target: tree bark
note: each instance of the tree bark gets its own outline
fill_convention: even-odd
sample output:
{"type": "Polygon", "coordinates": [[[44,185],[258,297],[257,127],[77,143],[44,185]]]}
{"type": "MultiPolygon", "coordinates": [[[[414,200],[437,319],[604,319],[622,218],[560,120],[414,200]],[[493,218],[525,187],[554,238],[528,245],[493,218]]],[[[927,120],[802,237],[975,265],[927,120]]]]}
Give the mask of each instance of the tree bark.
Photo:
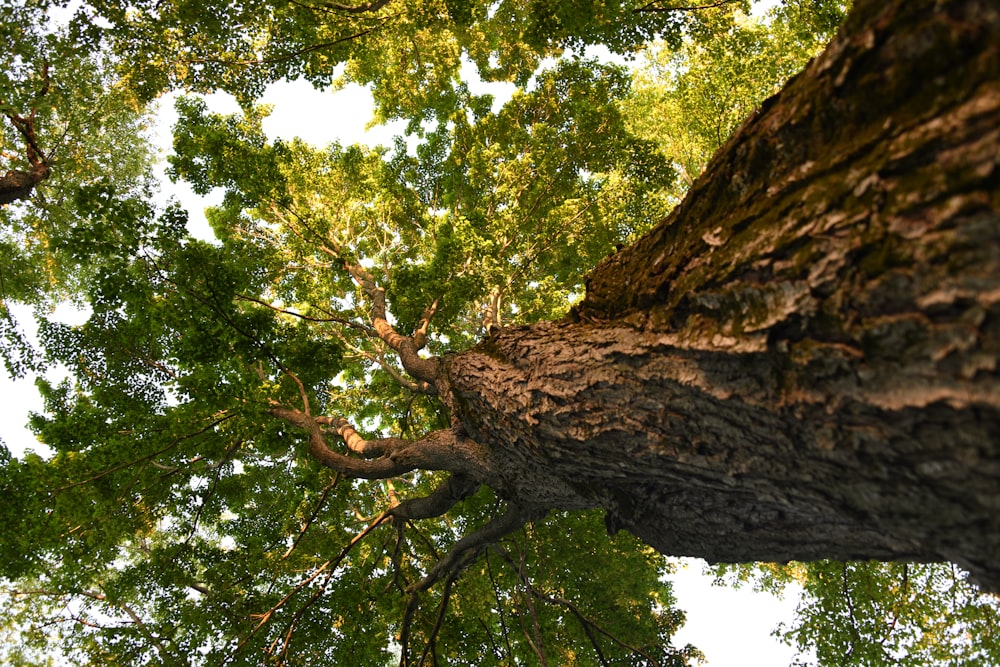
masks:
{"type": "Polygon", "coordinates": [[[0,177],[0,205],[7,205],[19,200],[24,200],[29,198],[35,186],[47,179],[51,173],[51,167],[46,163],[40,163],[29,171],[19,170],[10,170],[0,177]]]}
{"type": "Polygon", "coordinates": [[[466,435],[489,451],[489,484],[522,508],[606,508],[609,530],[628,529],[665,554],[701,556],[711,561],[850,559],[950,560],[965,566],[985,589],[1000,591],[1000,177],[1000,8],[988,1],[858,0],[843,30],[826,51],[744,125],[718,154],[675,212],[641,241],[606,260],[590,275],[586,298],[567,321],[501,330],[472,350],[444,358],[436,385],[466,435]]]}

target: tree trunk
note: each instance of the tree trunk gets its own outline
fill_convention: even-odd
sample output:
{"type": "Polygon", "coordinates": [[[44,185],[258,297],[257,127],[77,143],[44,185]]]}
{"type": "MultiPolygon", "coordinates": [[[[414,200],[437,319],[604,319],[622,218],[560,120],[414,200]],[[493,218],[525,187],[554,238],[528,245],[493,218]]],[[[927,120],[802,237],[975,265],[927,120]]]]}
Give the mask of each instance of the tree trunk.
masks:
{"type": "Polygon", "coordinates": [[[638,243],[603,262],[589,278],[586,298],[567,321],[501,330],[474,349],[443,359],[445,398],[467,435],[487,448],[498,492],[522,506],[607,509],[609,529],[626,528],[665,554],[701,556],[711,561],[858,559],[952,560],[966,567],[985,588],[1000,592],[1000,172],[1000,9],[991,1],[860,0],[832,46],[738,130],[671,216],[638,243]]]}

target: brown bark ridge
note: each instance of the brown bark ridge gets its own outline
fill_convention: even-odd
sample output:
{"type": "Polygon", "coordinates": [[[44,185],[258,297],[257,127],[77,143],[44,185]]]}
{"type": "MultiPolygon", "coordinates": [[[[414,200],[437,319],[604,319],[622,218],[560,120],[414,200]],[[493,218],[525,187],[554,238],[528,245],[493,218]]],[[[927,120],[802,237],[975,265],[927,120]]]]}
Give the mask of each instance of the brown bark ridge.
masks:
{"type": "Polygon", "coordinates": [[[587,296],[568,321],[504,330],[470,351],[445,358],[439,388],[467,435],[490,451],[491,486],[515,502],[543,507],[605,507],[610,529],[628,529],[665,554],[701,556],[711,561],[850,559],[952,560],[964,566],[984,588],[1000,592],[1000,298],[1000,8],[985,0],[858,2],[839,36],[808,68],[750,119],[720,151],[673,214],[638,243],[607,259],[589,276],[587,296]]]}

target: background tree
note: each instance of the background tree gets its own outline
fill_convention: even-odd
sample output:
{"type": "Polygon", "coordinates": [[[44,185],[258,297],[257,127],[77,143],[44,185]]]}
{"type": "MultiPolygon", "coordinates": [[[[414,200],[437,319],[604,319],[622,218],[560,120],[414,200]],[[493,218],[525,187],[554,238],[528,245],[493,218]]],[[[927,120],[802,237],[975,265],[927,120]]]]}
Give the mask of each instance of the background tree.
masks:
{"type": "Polygon", "coordinates": [[[16,377],[40,367],[41,359],[33,353],[9,307],[14,304],[41,305],[55,300],[72,299],[100,265],[98,247],[131,245],[143,232],[127,225],[139,222],[139,217],[116,216],[113,222],[93,215],[92,207],[103,203],[97,192],[122,200],[148,199],[154,185],[149,175],[152,153],[145,136],[149,115],[138,103],[135,95],[113,74],[115,59],[99,48],[99,30],[83,22],[59,20],[52,2],[19,0],[0,7],[0,34],[6,47],[0,59],[0,213],[0,352],[9,373],[16,377]]]}
{"type": "Polygon", "coordinates": [[[717,566],[716,571],[721,581],[738,586],[750,583],[757,589],[779,594],[793,581],[803,586],[803,594],[793,622],[777,630],[785,641],[801,651],[795,664],[813,664],[811,654],[819,665],[863,665],[987,665],[996,663],[999,653],[996,597],[984,593],[968,581],[966,574],[951,564],[933,564],[817,561],[790,565],[760,564],[753,566],[717,566]]]}
{"type": "MultiPolygon", "coordinates": [[[[7,576],[19,578],[12,621],[49,615],[74,662],[199,663],[279,662],[407,661],[684,662],[696,654],[668,643],[679,618],[650,551],[619,535],[610,559],[603,532],[625,526],[666,553],[693,552],[720,559],[866,556],[960,560],[991,586],[995,483],[995,293],[996,17],[974,2],[955,2],[934,12],[908,3],[862,4],[838,42],[731,138],[671,217],[593,271],[584,301],[564,321],[548,322],[566,295],[581,291],[582,266],[648,226],[670,195],[671,160],[630,131],[619,108],[627,89],[620,71],[579,61],[560,62],[498,112],[456,86],[415,123],[434,117],[416,154],[266,142],[257,108],[225,119],[190,101],[182,103],[173,169],[202,189],[226,187],[226,201],[211,217],[219,245],[186,239],[179,211],[154,212],[91,189],[95,219],[142,221],[135,243],[100,245],[99,268],[83,287],[94,314],[83,327],[45,325],[40,334],[48,355],[73,370],[74,382],[43,386],[48,408],[32,424],[55,456],[9,460],[3,468],[7,524],[18,527],[3,544],[7,576]],[[875,105],[858,91],[874,81],[888,91],[875,105]]],[[[213,32],[184,36],[166,4],[161,14],[121,13],[122,35],[179,35],[197,46],[213,32]]],[[[220,79],[237,70],[220,64],[191,71],[220,79]]],[[[376,3],[337,11],[372,16],[390,5],[376,3]]]]}
{"type": "MultiPolygon", "coordinates": [[[[564,295],[581,287],[580,259],[595,261],[633,230],[613,226],[655,191],[655,181],[633,183],[619,172],[641,164],[671,174],[649,145],[628,135],[617,105],[629,88],[620,69],[572,61],[540,75],[538,91],[519,95],[500,112],[438,130],[416,156],[352,147],[314,150],[298,142],[270,144],[261,132],[262,109],[231,117],[212,115],[197,101],[181,101],[173,169],[201,190],[226,187],[225,203],[209,215],[222,244],[218,247],[182,238],[182,222],[172,211],[148,223],[139,250],[109,254],[87,297],[94,313],[83,328],[45,325],[40,333],[48,354],[80,375],[74,386],[46,387],[48,417],[34,421],[41,440],[60,453],[47,462],[29,457],[13,476],[27,502],[49,503],[31,490],[57,487],[60,519],[94,526],[89,548],[60,537],[64,530],[44,523],[24,533],[8,562],[23,575],[17,594],[32,601],[19,614],[71,618],[92,629],[65,636],[65,651],[76,660],[106,661],[111,653],[136,661],[255,662],[262,647],[277,660],[386,662],[395,642],[416,660],[424,650],[452,662],[617,660],[636,653],[660,664],[679,664],[698,653],[690,647],[673,648],[668,639],[682,619],[661,576],[666,564],[633,543],[611,568],[606,563],[609,546],[600,516],[564,516],[555,524],[535,526],[492,550],[474,570],[419,599],[400,590],[422,579],[465,527],[488,521],[500,504],[487,489],[464,503],[462,512],[440,523],[412,524],[429,510],[402,498],[431,492],[443,477],[423,472],[395,482],[361,482],[323,473],[306,451],[288,447],[293,433],[273,423],[274,398],[301,387],[369,422],[373,430],[409,435],[449,423],[441,405],[407,377],[370,324],[369,310],[356,295],[351,276],[367,279],[363,265],[384,266],[379,276],[393,284],[401,319],[421,317],[405,307],[444,292],[433,349],[482,337],[485,320],[537,319],[565,309],[564,295]],[[124,478],[142,501],[123,505],[124,478]],[[186,656],[186,646],[213,646],[201,657],[186,656]],[[350,272],[329,252],[353,254],[350,272]],[[46,567],[53,562],[75,562],[73,573],[46,567]],[[104,564],[113,551],[118,573],[111,578],[104,564]],[[389,519],[397,529],[368,532],[389,519]],[[112,420],[101,416],[112,402],[117,405],[112,420]],[[337,633],[320,620],[334,615],[337,633]],[[351,530],[366,538],[349,546],[351,530]],[[573,534],[572,550],[558,538],[573,534]]],[[[12,516],[32,510],[14,505],[12,516]]]]}
{"type": "Polygon", "coordinates": [[[705,167],[711,157],[743,122],[827,44],[843,20],[848,6],[841,2],[798,2],[776,6],[763,18],[726,14],[723,25],[690,32],[679,46],[669,41],[658,41],[645,50],[643,64],[636,72],[634,90],[627,113],[632,130],[640,136],[656,143],[678,171],[678,180],[673,195],[678,201],[705,167]]]}

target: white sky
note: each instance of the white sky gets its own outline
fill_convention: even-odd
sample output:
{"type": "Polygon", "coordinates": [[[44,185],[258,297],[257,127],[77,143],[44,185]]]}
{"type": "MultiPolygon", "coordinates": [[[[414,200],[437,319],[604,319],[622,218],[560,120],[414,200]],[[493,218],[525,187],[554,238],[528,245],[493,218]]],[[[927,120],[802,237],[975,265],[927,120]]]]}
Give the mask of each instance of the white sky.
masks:
{"type": "MultiPolygon", "coordinates": [[[[770,635],[779,622],[789,622],[798,599],[794,594],[780,600],[768,594],[755,593],[747,587],[739,590],[713,586],[710,578],[702,574],[704,562],[696,559],[684,559],[677,573],[671,577],[680,607],[687,612],[687,622],[674,639],[675,645],[693,644],[705,653],[709,667],[771,667],[790,664],[794,652],[770,635]]],[[[317,91],[304,81],[271,85],[261,102],[275,105],[273,113],[263,124],[270,139],[299,137],[312,144],[321,146],[337,140],[346,145],[357,143],[392,145],[392,137],[403,132],[404,122],[365,130],[371,117],[372,103],[370,94],[360,86],[351,85],[335,93],[317,91]]],[[[41,411],[42,405],[31,378],[13,381],[0,369],[0,400],[4,406],[0,437],[16,456],[28,449],[43,450],[25,427],[29,411],[41,411]]],[[[221,201],[221,193],[204,198],[197,196],[186,185],[171,185],[163,178],[165,194],[175,196],[189,211],[192,233],[205,239],[211,236],[203,215],[204,206],[221,201]]],[[[168,151],[171,144],[170,129],[176,119],[172,98],[163,99],[157,128],[158,144],[168,151]]],[[[208,100],[213,112],[232,113],[239,111],[235,101],[225,95],[214,95],[208,100]]],[[[23,327],[31,329],[30,310],[18,309],[17,316],[23,327]]],[[[509,95],[510,86],[491,90],[500,100],[509,95]]],[[[69,320],[80,318],[69,309],[58,311],[69,320]]]]}

